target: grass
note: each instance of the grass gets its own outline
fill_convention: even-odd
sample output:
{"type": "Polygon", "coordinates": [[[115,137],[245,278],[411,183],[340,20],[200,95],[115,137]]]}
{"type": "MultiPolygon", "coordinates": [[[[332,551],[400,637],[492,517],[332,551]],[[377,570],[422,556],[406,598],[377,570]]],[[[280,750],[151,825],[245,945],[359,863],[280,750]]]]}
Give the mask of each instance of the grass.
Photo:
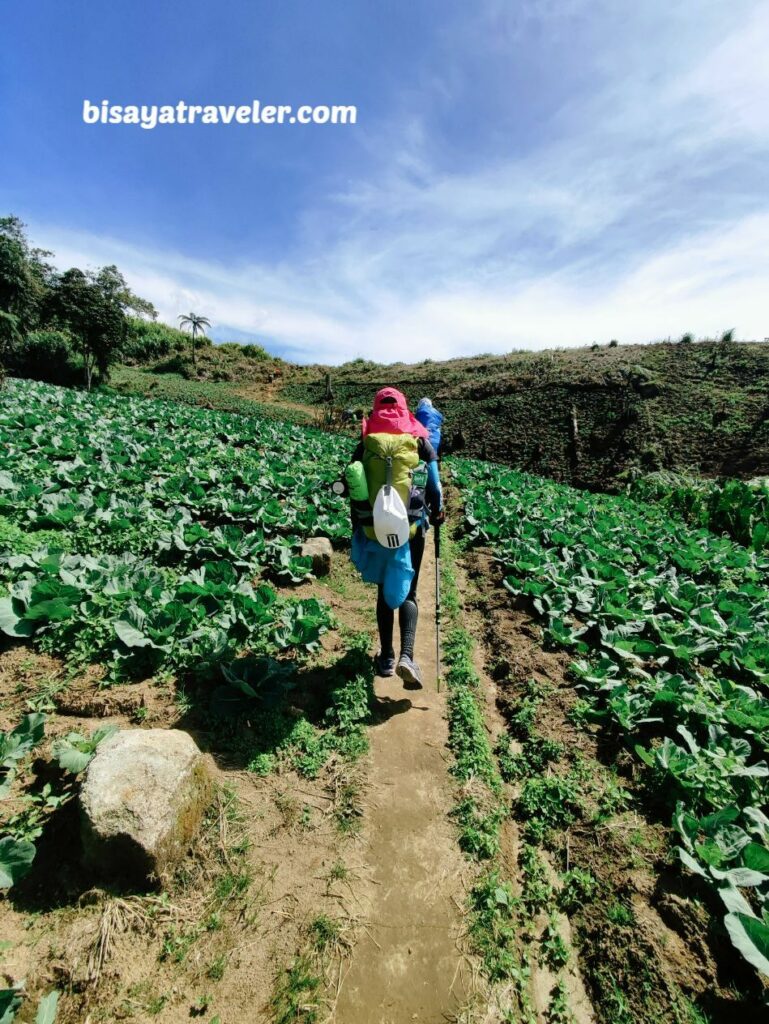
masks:
{"type": "Polygon", "coordinates": [[[349,948],[344,936],[345,922],[321,913],[311,919],[306,929],[304,950],[297,954],[290,966],[277,977],[270,1005],[272,1013],[271,1021],[275,1024],[315,1024],[319,1019],[322,998],[321,994],[325,984],[323,965],[332,953],[349,948]]]}
{"type": "Polygon", "coordinates": [[[483,688],[473,662],[474,641],[462,624],[463,611],[454,571],[455,544],[446,536],[442,569],[443,607],[451,627],[443,646],[443,658],[448,696],[449,744],[453,757],[451,773],[464,786],[450,814],[458,829],[458,839],[461,849],[476,862],[492,862],[476,879],[468,900],[468,934],[473,951],[479,957],[484,975],[491,985],[505,986],[504,1000],[516,1004],[505,1013],[504,1019],[521,1024],[535,1024],[536,1017],[529,993],[530,968],[519,947],[521,928],[521,906],[494,860],[499,852],[501,826],[509,810],[503,796],[503,784],[486,730],[483,688]]]}
{"type": "Polygon", "coordinates": [[[484,973],[490,982],[511,985],[517,1005],[517,1013],[509,1018],[521,1024],[534,1024],[536,1018],[529,993],[530,967],[519,951],[518,942],[520,927],[517,911],[517,902],[508,883],[502,880],[497,869],[492,869],[478,880],[470,894],[468,931],[475,953],[479,956],[484,973]]]}
{"type": "Polygon", "coordinates": [[[152,370],[121,366],[112,372],[112,388],[122,393],[138,394],[148,398],[160,399],[207,407],[233,413],[295,423],[301,425],[313,425],[315,421],[314,412],[254,400],[238,394],[238,389],[245,381],[221,381],[201,379],[190,379],[179,373],[169,372],[152,372],[152,370]]]}
{"type": "Polygon", "coordinates": [[[558,906],[564,913],[572,914],[592,899],[596,892],[598,883],[595,878],[590,872],[577,867],[564,872],[561,876],[562,885],[557,895],[558,906]]]}
{"type": "Polygon", "coordinates": [[[606,918],[613,924],[622,927],[629,927],[634,924],[635,920],[632,909],[618,900],[615,900],[608,905],[606,909],[606,918]]]}
{"type": "Polygon", "coordinates": [[[360,801],[361,785],[357,777],[341,772],[336,779],[333,813],[334,822],[341,835],[348,836],[358,835],[362,826],[362,813],[360,801]]]}
{"type": "Polygon", "coordinates": [[[443,603],[452,627],[447,634],[442,647],[444,677],[448,692],[447,700],[449,735],[449,745],[453,758],[450,769],[453,776],[461,782],[472,787],[472,792],[461,794],[451,813],[459,832],[459,843],[462,850],[474,859],[487,860],[495,856],[499,848],[499,832],[507,810],[501,799],[502,782],[486,729],[483,694],[480,679],[473,663],[474,643],[469,633],[461,625],[461,608],[453,565],[453,548],[449,538],[444,538],[443,603]]]}
{"type": "Polygon", "coordinates": [[[571,775],[542,775],[533,774],[525,780],[517,805],[520,817],[525,821],[525,831],[528,838],[541,842],[551,830],[568,828],[582,812],[581,784],[571,775]]]}
{"type": "Polygon", "coordinates": [[[324,953],[327,949],[335,947],[338,943],[341,935],[343,926],[341,922],[331,918],[324,914],[320,914],[312,920],[309,927],[310,939],[317,953],[324,953]]]}
{"type": "Polygon", "coordinates": [[[529,734],[523,743],[522,750],[517,753],[512,751],[510,733],[501,736],[495,750],[502,778],[507,782],[513,782],[529,776],[544,772],[548,765],[560,759],[564,753],[563,743],[544,739],[534,734],[529,729],[529,734]]]}
{"type": "Polygon", "coordinates": [[[213,981],[220,981],[224,976],[226,969],[228,958],[226,954],[222,953],[214,957],[206,971],[206,976],[213,981]]]}
{"type": "Polygon", "coordinates": [[[463,852],[478,860],[486,860],[494,857],[499,849],[499,835],[501,823],[505,815],[505,808],[498,804],[485,813],[481,808],[475,798],[468,796],[459,801],[450,813],[459,828],[459,844],[463,852]]]}
{"type": "MultiPolygon", "coordinates": [[[[216,790],[215,799],[205,816],[195,857],[186,859],[175,877],[169,898],[178,902],[186,901],[192,907],[187,920],[172,923],[163,933],[158,958],[160,963],[185,964],[193,947],[208,933],[223,931],[233,914],[244,915],[253,874],[246,857],[249,847],[243,812],[232,787],[221,787],[216,790]]],[[[211,962],[212,979],[220,968],[223,975],[227,959],[226,951],[221,951],[211,962]]]]}
{"type": "Polygon", "coordinates": [[[322,978],[314,966],[308,954],[296,958],[289,968],[280,975],[270,1004],[273,1024],[317,1024],[319,1012],[319,994],[322,983],[322,978]]]}
{"type": "Polygon", "coordinates": [[[328,879],[330,881],[346,881],[349,877],[350,871],[343,862],[337,861],[332,866],[329,872],[328,879]]]}
{"type": "Polygon", "coordinates": [[[550,911],[554,905],[555,899],[555,894],[543,862],[536,847],[528,843],[522,843],[519,852],[519,864],[522,874],[522,892],[521,899],[524,910],[530,918],[542,911],[550,911]]]}

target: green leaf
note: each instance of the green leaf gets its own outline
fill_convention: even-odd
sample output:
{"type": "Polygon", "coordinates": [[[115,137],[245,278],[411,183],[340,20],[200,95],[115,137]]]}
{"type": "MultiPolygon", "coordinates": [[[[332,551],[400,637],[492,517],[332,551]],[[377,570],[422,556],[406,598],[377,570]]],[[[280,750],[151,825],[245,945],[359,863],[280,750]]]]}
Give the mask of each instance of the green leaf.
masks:
{"type": "Polygon", "coordinates": [[[0,783],[0,799],[5,799],[9,793],[16,775],[16,770],[12,768],[7,770],[0,783]]]}
{"type": "Polygon", "coordinates": [[[4,989],[0,991],[0,1024],[13,1024],[18,1009],[22,1002],[22,998],[16,989],[4,989]]]}
{"type": "Polygon", "coordinates": [[[62,769],[77,775],[85,769],[93,756],[91,751],[82,751],[65,740],[55,742],[53,749],[53,754],[54,758],[62,769]]]}
{"type": "Polygon", "coordinates": [[[37,745],[43,739],[46,715],[42,713],[34,713],[23,716],[18,726],[8,733],[0,733],[0,766],[9,768],[37,745]]]}
{"type": "Polygon", "coordinates": [[[18,616],[13,608],[12,599],[9,597],[0,598],[0,630],[8,636],[17,637],[30,637],[34,632],[35,628],[32,622],[30,622],[18,616]]]}
{"type": "Polygon", "coordinates": [[[738,889],[732,886],[728,885],[718,889],[718,893],[722,900],[728,912],[737,913],[743,913],[749,916],[753,916],[753,911],[745,898],[738,889]]]}
{"type": "Polygon", "coordinates": [[[731,913],[726,915],[724,922],[726,928],[734,945],[750,964],[765,976],[769,977],[769,927],[757,918],[739,913],[731,913]]]}
{"type": "Polygon", "coordinates": [[[684,866],[694,873],[704,878],[707,878],[707,874],[705,870],[691,854],[681,847],[677,847],[676,850],[684,866]]]}
{"type": "Polygon", "coordinates": [[[117,731],[117,726],[106,726],[96,730],[89,739],[76,732],[71,732],[53,744],[53,756],[61,768],[74,774],[78,774],[86,768],[99,744],[117,731]]]}
{"type": "Polygon", "coordinates": [[[35,1024],[54,1024],[57,1012],[57,1007],[60,993],[56,990],[54,990],[42,998],[39,1003],[35,1020],[35,1024]]]}
{"type": "Polygon", "coordinates": [[[763,872],[747,869],[749,868],[735,868],[723,871],[712,866],[710,870],[714,878],[721,880],[725,880],[736,887],[753,887],[762,885],[768,878],[763,872]]]}
{"type": "Polygon", "coordinates": [[[769,850],[764,846],[758,843],[750,842],[745,847],[743,851],[743,860],[746,867],[753,870],[769,874],[769,850]]]}
{"type": "Polygon", "coordinates": [[[118,620],[114,622],[114,628],[118,637],[127,647],[132,648],[154,647],[156,646],[151,639],[142,633],[134,626],[130,623],[124,620],[118,620]]]}
{"type": "Polygon", "coordinates": [[[35,846],[30,842],[19,840],[7,836],[0,839],[0,889],[7,889],[11,887],[29,872],[36,853],[35,846]]]}

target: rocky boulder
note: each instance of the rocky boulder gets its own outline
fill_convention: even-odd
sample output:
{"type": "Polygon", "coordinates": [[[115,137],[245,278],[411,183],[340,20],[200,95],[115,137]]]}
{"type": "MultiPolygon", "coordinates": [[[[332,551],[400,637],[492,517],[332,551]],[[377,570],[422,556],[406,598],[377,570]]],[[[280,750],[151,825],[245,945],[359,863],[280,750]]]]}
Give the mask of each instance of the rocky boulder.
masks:
{"type": "Polygon", "coordinates": [[[312,568],[313,574],[317,577],[327,576],[330,572],[333,553],[332,545],[329,539],[324,537],[315,537],[307,540],[301,547],[301,556],[312,557],[312,568]]]}
{"type": "Polygon", "coordinates": [[[158,885],[173,870],[185,853],[212,795],[212,782],[205,758],[189,735],[183,731],[158,729],[140,730],[121,730],[101,744],[87,769],[80,795],[81,827],[85,863],[99,876],[120,879],[139,885],[151,879],[158,885]]]}

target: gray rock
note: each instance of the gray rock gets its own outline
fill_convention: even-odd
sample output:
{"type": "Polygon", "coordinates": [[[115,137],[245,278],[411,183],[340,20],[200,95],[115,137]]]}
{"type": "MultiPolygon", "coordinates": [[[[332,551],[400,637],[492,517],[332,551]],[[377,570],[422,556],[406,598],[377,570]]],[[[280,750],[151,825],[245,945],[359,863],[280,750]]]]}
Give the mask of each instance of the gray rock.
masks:
{"type": "Polygon", "coordinates": [[[315,537],[307,540],[301,547],[301,556],[308,556],[312,558],[312,569],[315,576],[319,577],[329,575],[333,553],[333,549],[330,540],[324,537],[315,537]]]}
{"type": "Polygon", "coordinates": [[[151,880],[160,885],[184,855],[212,796],[212,782],[205,758],[189,735],[183,731],[159,729],[137,730],[120,731],[102,743],[88,766],[80,794],[81,828],[85,863],[98,875],[140,883],[151,880]]]}

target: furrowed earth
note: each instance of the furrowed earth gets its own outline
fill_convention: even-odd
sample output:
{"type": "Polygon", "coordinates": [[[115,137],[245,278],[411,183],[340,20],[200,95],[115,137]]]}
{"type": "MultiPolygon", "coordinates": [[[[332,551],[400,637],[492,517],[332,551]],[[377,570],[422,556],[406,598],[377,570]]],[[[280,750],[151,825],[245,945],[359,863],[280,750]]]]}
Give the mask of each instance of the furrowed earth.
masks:
{"type": "MultiPolygon", "coordinates": [[[[375,678],[371,657],[376,650],[375,589],[362,583],[350,560],[347,503],[331,491],[354,446],[353,431],[316,416],[316,367],[290,380],[264,365],[237,398],[227,380],[169,391],[172,374],[125,368],[116,379],[122,389],[160,392],[155,398],[105,391],[88,394],[24,380],[7,380],[0,394],[0,1021],[33,1022],[45,1000],[56,1003],[56,1022],[722,1024],[767,1019],[769,987],[769,504],[763,485],[740,481],[620,480],[629,447],[638,451],[626,427],[615,447],[595,439],[595,456],[569,446],[569,413],[575,402],[579,423],[625,401],[586,382],[565,401],[566,423],[545,425],[518,445],[544,444],[539,461],[504,443],[507,465],[461,456],[483,454],[470,444],[441,463],[449,516],[443,529],[439,570],[429,536],[417,599],[421,610],[416,653],[425,677],[425,690],[405,690],[398,678],[375,678]],[[78,793],[91,758],[112,729],[184,729],[207,757],[214,795],[195,837],[169,876],[129,885],[119,878],[96,878],[83,861],[78,793]],[[332,543],[331,574],[316,579],[301,544],[317,535],[332,543]],[[441,572],[442,626],[436,662],[435,571],[441,572]]],[[[744,426],[698,467],[721,471],[743,451],[745,474],[765,469],[760,399],[746,384],[744,426]]],[[[353,367],[332,382],[337,402],[367,401],[382,368],[353,367]]],[[[720,350],[712,372],[740,389],[763,355],[720,350]]],[[[471,399],[496,418],[487,395],[452,377],[447,413],[471,399]]],[[[696,346],[663,360],[687,360],[693,381],[713,357],[696,346]]],[[[430,366],[409,378],[410,397],[435,382],[430,366]]],[[[653,403],[649,380],[616,384],[653,403]]],[[[521,422],[520,389],[509,391],[509,423],[521,422]]]]}

